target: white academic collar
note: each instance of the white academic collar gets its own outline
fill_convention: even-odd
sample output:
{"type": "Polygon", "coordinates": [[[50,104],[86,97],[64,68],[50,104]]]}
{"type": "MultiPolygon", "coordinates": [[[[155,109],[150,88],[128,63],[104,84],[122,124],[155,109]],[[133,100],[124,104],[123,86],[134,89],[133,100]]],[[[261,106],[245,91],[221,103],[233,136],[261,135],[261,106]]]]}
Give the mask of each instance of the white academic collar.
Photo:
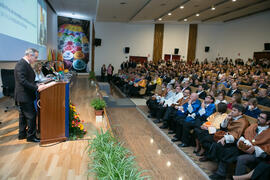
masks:
{"type": "Polygon", "coordinates": [[[240,116],[234,117],[233,120],[237,120],[243,117],[242,116],[241,114],[240,116]]]}
{"type": "Polygon", "coordinates": [[[268,129],[269,127],[269,125],[265,126],[259,126],[258,124],[258,134],[259,134],[263,131],[268,129]]]}
{"type": "Polygon", "coordinates": [[[27,59],[23,57],[24,61],[25,60],[29,65],[30,63],[27,59]]]}

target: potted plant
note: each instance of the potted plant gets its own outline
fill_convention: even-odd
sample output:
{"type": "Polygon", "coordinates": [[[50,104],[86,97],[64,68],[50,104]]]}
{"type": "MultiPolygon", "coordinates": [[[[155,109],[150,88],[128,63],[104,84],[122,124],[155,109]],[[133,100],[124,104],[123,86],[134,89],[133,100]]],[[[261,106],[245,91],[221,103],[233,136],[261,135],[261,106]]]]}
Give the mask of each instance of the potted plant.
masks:
{"type": "Polygon", "coordinates": [[[92,85],[93,85],[95,80],[96,80],[95,72],[94,71],[90,71],[89,74],[89,79],[92,85]]]}
{"type": "Polygon", "coordinates": [[[98,98],[96,98],[91,101],[91,105],[95,110],[95,115],[97,116],[101,116],[103,114],[103,110],[106,106],[106,102],[102,99],[98,98]]]}

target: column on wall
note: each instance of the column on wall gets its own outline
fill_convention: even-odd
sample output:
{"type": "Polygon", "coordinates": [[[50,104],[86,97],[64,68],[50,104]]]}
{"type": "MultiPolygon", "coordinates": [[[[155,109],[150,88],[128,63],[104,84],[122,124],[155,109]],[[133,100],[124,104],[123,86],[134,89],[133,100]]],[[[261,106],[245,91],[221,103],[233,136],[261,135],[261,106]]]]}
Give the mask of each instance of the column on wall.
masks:
{"type": "Polygon", "coordinates": [[[95,42],[94,44],[95,40],[95,28],[93,20],[92,23],[92,40],[91,44],[92,42],[92,47],[91,52],[92,50],[91,57],[91,71],[94,71],[94,67],[95,63],[94,64],[95,60],[94,62],[95,58],[95,42]]]}
{"type": "Polygon", "coordinates": [[[196,47],[197,35],[198,25],[196,24],[190,24],[189,29],[189,33],[188,48],[187,61],[190,65],[194,60],[195,59],[196,47]]]}
{"type": "Polygon", "coordinates": [[[153,51],[153,60],[156,64],[160,59],[162,59],[163,44],[164,28],[164,24],[155,24],[154,40],[153,51]]]}

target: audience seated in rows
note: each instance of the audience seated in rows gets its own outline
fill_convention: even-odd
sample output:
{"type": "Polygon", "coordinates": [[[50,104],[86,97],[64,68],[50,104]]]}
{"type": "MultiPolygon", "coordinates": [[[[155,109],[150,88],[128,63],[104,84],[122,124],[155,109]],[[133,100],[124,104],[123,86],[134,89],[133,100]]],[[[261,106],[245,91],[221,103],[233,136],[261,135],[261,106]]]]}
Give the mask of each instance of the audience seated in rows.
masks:
{"type": "Polygon", "coordinates": [[[161,61],[156,64],[151,62],[140,65],[127,68],[123,65],[119,73],[114,76],[113,81],[120,89],[128,89],[126,92],[130,95],[135,95],[138,90],[132,86],[137,83],[137,79],[144,77],[147,79],[145,88],[147,93],[150,97],[147,101],[147,105],[150,113],[149,117],[156,118],[153,123],[162,123],[161,128],[169,128],[169,134],[174,134],[173,142],[180,141],[179,147],[183,148],[188,146],[195,145],[194,153],[201,157],[200,162],[211,160],[218,162],[218,170],[209,178],[213,179],[225,179],[227,174],[227,167],[232,163],[236,163],[235,178],[248,172],[246,167],[250,165],[253,169],[257,164],[264,161],[260,159],[270,156],[268,149],[270,146],[270,142],[267,138],[270,136],[269,129],[269,112],[261,111],[261,107],[267,109],[270,105],[269,95],[270,91],[269,85],[270,80],[268,70],[255,62],[242,65],[244,64],[239,59],[235,65],[232,60],[226,59],[222,62],[209,63],[207,60],[200,64],[199,62],[190,65],[180,61],[169,62],[161,61]],[[250,125],[246,118],[256,118],[258,122],[250,125]],[[252,134],[251,138],[246,134],[252,134]]]}

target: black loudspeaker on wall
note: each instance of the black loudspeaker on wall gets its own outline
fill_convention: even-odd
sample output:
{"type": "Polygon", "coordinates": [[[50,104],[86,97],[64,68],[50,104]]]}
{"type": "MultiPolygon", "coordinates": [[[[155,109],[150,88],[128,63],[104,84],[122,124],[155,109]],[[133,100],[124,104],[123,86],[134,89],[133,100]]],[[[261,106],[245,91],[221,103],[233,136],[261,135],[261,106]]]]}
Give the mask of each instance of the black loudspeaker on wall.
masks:
{"type": "Polygon", "coordinates": [[[178,55],[177,54],[179,53],[179,49],[177,48],[174,49],[174,54],[178,55]]]}
{"type": "Polygon", "coordinates": [[[129,47],[125,47],[124,49],[124,53],[128,54],[130,50],[130,48],[129,47]]]}
{"type": "Polygon", "coordinates": [[[94,43],[95,46],[101,46],[101,39],[95,38],[94,43]]]}
{"type": "Polygon", "coordinates": [[[270,43],[264,43],[264,50],[270,50],[270,43]]]}
{"type": "Polygon", "coordinates": [[[205,48],[205,52],[209,52],[210,48],[211,47],[207,46],[205,48]]]}

